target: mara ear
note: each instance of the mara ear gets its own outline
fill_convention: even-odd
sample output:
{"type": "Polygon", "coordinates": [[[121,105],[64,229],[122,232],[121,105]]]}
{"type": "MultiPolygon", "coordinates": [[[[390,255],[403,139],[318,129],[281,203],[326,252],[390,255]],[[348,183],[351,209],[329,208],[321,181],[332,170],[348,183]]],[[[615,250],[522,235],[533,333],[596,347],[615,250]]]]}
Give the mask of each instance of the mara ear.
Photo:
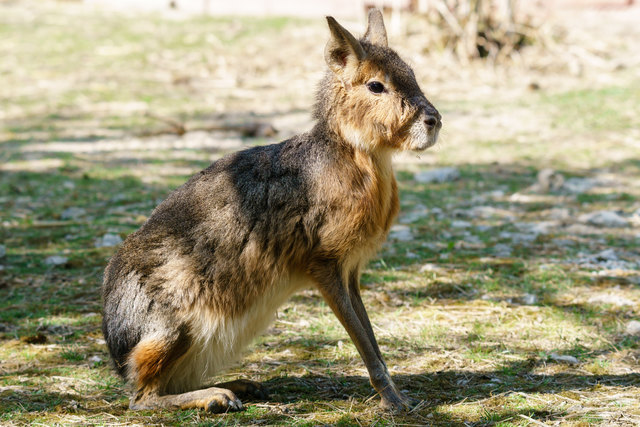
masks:
{"type": "Polygon", "coordinates": [[[373,44],[379,45],[384,47],[388,47],[387,35],[383,20],[383,16],[379,9],[373,8],[369,10],[368,19],[368,27],[364,36],[364,39],[373,44]]]}
{"type": "Polygon", "coordinates": [[[328,15],[327,20],[331,35],[330,39],[327,44],[324,52],[325,60],[331,70],[335,73],[342,73],[346,68],[350,68],[356,66],[365,58],[366,54],[362,46],[356,38],[344,28],[332,17],[328,15]]]}

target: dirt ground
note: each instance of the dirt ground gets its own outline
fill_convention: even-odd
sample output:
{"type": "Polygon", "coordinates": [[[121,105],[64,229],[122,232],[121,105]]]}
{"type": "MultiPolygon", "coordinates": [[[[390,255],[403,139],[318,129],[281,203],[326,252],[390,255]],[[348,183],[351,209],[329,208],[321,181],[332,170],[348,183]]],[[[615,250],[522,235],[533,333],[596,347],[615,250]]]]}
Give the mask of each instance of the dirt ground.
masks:
{"type": "MultiPolygon", "coordinates": [[[[317,83],[324,71],[323,50],[328,33],[324,19],[203,17],[179,14],[96,10],[72,3],[0,1],[0,422],[4,425],[43,424],[274,425],[640,425],[640,118],[640,8],[595,10],[573,9],[546,16],[540,29],[543,42],[528,47],[506,64],[479,62],[463,66],[450,53],[433,48],[423,22],[413,17],[403,21],[403,32],[390,36],[390,45],[412,64],[424,92],[444,116],[440,143],[423,154],[399,154],[394,161],[401,193],[401,213],[387,243],[365,272],[363,296],[388,364],[400,387],[420,404],[409,414],[380,413],[360,357],[337,320],[315,291],[306,291],[283,306],[273,327],[254,344],[240,364],[225,373],[221,380],[243,377],[264,382],[273,391],[269,402],[248,402],[246,412],[213,416],[196,411],[128,411],[125,385],[111,370],[100,328],[100,283],[103,269],[118,243],[141,225],[156,204],[191,175],[230,151],[280,141],[313,125],[309,113],[317,83]]],[[[364,23],[344,20],[345,27],[362,34],[364,23]]]]}

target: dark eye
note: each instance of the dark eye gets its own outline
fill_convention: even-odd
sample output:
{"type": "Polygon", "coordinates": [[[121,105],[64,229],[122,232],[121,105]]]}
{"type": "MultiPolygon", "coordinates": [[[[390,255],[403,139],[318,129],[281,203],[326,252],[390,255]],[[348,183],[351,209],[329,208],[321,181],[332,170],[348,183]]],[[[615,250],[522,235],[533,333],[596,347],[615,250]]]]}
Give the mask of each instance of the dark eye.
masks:
{"type": "Polygon", "coordinates": [[[378,94],[383,92],[385,88],[383,84],[377,81],[374,81],[367,83],[367,88],[373,93],[374,93],[378,94]]]}

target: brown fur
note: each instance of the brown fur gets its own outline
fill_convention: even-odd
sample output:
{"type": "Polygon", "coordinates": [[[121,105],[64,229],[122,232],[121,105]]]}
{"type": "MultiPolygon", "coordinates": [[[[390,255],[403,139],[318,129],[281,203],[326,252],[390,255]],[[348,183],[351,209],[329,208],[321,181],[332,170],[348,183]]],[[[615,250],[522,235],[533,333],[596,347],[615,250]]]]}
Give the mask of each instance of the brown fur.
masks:
{"type": "Polygon", "coordinates": [[[359,273],[384,240],[399,209],[397,186],[390,161],[393,150],[422,150],[435,143],[441,123],[439,114],[421,93],[411,69],[387,45],[381,13],[373,11],[365,38],[358,41],[332,18],[328,18],[331,37],[324,54],[330,70],[321,82],[314,114],[318,122],[311,131],[275,145],[254,148],[226,156],[193,177],[158,206],[141,229],[129,236],[106,268],[103,288],[104,306],[103,332],[118,371],[135,387],[131,397],[131,408],[204,408],[211,411],[239,410],[243,406],[233,392],[244,392],[263,399],[267,394],[256,382],[238,381],[200,390],[207,380],[236,359],[253,338],[267,327],[276,309],[300,288],[316,286],[347,331],[368,368],[372,385],[381,395],[383,408],[404,409],[408,402],[393,384],[379,349],[359,293],[359,273]]]}

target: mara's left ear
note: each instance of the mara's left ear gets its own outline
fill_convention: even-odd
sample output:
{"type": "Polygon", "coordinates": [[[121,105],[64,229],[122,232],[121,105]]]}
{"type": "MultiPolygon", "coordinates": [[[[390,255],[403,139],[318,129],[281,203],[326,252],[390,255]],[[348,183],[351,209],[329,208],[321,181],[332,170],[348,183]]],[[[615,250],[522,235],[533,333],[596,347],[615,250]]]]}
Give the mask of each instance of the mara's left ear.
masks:
{"type": "Polygon", "coordinates": [[[347,74],[356,69],[361,61],[365,58],[366,54],[360,42],[350,33],[344,28],[332,17],[326,17],[331,34],[331,37],[326,46],[324,54],[327,64],[334,73],[342,75],[346,72],[347,74]]]}
{"type": "Polygon", "coordinates": [[[383,16],[379,9],[373,8],[369,10],[368,19],[368,27],[365,34],[363,38],[369,42],[373,44],[379,45],[384,47],[388,47],[387,35],[383,20],[383,16]]]}

